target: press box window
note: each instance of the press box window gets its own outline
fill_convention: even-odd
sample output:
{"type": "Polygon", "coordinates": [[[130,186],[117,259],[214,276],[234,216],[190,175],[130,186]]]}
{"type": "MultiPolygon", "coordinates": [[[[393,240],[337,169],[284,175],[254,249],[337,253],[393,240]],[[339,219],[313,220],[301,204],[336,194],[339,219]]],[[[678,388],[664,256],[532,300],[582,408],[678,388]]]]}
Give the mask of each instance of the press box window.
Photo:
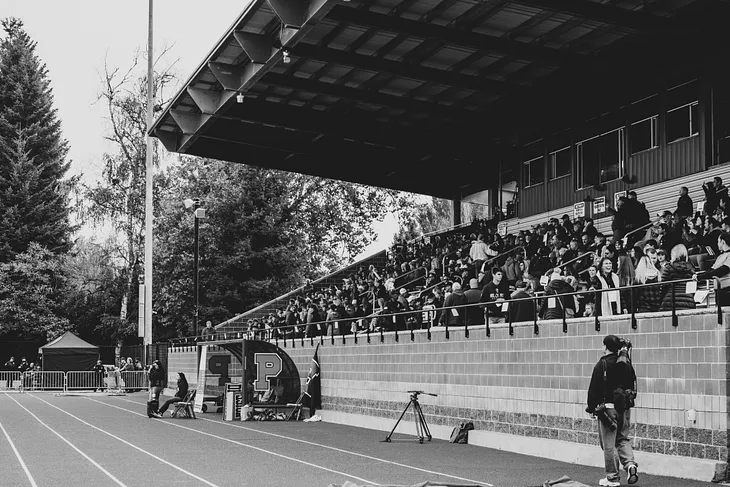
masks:
{"type": "Polygon", "coordinates": [[[544,182],[544,157],[539,157],[523,162],[523,175],[524,187],[529,187],[538,185],[544,182]]]}
{"type": "Polygon", "coordinates": [[[657,127],[657,116],[653,116],[644,120],[633,123],[630,127],[629,133],[631,154],[635,154],[647,150],[654,148],[658,146],[657,127]]]}
{"type": "Polygon", "coordinates": [[[589,187],[597,183],[601,183],[620,178],[623,174],[624,129],[620,128],[596,137],[582,141],[576,145],[577,171],[577,189],[589,187]]]}
{"type": "Polygon", "coordinates": [[[698,101],[694,102],[672,109],[667,112],[666,130],[667,134],[667,143],[669,143],[699,134],[699,126],[698,101]]]}
{"type": "Polygon", "coordinates": [[[551,179],[556,179],[565,176],[570,175],[571,171],[571,156],[570,147],[567,147],[550,153],[550,175],[551,179]]]}

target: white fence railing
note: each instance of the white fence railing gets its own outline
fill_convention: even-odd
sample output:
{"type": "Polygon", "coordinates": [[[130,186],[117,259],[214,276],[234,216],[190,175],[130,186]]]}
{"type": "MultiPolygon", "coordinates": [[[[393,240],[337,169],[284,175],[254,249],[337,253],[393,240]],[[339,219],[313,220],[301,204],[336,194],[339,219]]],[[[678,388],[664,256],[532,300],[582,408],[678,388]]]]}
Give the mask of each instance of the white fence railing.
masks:
{"type": "Polygon", "coordinates": [[[148,377],[146,371],[132,371],[120,372],[118,370],[99,373],[92,371],[34,371],[18,372],[0,371],[0,391],[85,391],[123,391],[132,392],[148,390],[148,377]]]}

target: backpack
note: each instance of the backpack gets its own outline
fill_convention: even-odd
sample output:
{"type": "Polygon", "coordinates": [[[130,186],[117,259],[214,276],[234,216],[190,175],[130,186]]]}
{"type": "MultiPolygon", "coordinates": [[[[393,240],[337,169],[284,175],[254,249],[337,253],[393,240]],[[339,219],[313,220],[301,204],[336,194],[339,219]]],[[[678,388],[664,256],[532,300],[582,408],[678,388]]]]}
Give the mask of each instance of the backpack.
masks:
{"type": "Polygon", "coordinates": [[[474,426],[473,422],[468,422],[466,423],[461,423],[458,427],[453,428],[452,432],[450,436],[450,443],[457,443],[466,444],[468,441],[468,433],[470,430],[474,430],[474,426]]]}
{"type": "MultiPolygon", "coordinates": [[[[635,374],[631,360],[630,353],[623,347],[619,352],[619,356],[617,360],[616,367],[624,370],[617,370],[617,373],[629,374],[633,375],[633,380],[632,389],[624,389],[619,387],[612,391],[612,399],[614,407],[619,414],[623,414],[626,410],[634,407],[637,394],[637,386],[635,374]]],[[[603,372],[603,378],[604,384],[607,383],[607,363],[605,359],[601,359],[603,372]]]]}

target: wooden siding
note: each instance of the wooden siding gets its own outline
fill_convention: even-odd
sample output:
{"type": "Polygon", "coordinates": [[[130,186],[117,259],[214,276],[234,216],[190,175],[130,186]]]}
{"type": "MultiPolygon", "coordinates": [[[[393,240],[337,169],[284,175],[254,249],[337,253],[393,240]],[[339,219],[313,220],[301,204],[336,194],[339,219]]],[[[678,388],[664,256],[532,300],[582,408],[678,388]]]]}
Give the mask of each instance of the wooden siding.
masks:
{"type": "Polygon", "coordinates": [[[529,215],[543,212],[547,208],[546,201],[546,184],[544,183],[539,185],[522,189],[519,193],[519,202],[518,211],[520,212],[525,211],[527,215],[529,215]]]}
{"type": "Polygon", "coordinates": [[[567,176],[553,180],[548,182],[547,193],[548,191],[547,206],[543,205],[541,209],[553,210],[565,207],[567,205],[571,205],[581,200],[576,199],[576,194],[574,190],[574,182],[572,174],[567,176]]]}
{"type": "Polygon", "coordinates": [[[636,176],[638,185],[645,186],[705,170],[705,163],[703,137],[700,135],[677,141],[667,145],[639,153],[630,157],[626,169],[626,175],[636,176]]]}

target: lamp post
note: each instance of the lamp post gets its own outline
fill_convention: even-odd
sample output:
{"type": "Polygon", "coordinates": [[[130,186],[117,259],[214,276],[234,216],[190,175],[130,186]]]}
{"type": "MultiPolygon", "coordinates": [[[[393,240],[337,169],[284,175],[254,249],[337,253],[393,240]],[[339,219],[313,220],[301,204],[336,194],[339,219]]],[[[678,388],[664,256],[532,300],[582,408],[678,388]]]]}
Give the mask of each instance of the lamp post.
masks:
{"type": "Polygon", "coordinates": [[[187,198],[183,202],[186,209],[193,209],[194,213],[194,287],[194,306],[193,327],[194,335],[198,336],[199,301],[199,220],[205,218],[205,208],[201,208],[201,204],[198,198],[193,199],[187,198]]]}

